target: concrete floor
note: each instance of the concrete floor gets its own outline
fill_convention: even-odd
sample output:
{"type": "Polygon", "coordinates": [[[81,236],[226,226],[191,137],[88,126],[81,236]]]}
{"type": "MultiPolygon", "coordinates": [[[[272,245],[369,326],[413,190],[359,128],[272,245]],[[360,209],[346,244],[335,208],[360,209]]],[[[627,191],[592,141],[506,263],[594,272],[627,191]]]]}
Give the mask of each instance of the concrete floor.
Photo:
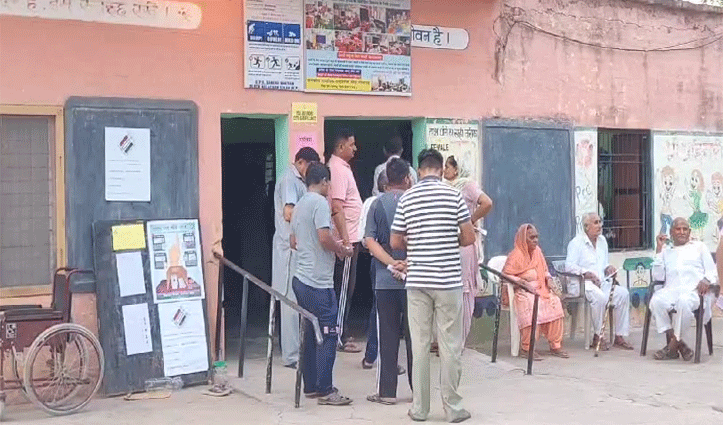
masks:
{"type": "MultiPolygon", "coordinates": [[[[501,343],[499,363],[491,364],[487,355],[468,348],[463,355],[464,369],[460,392],[473,416],[469,424],[723,424],[723,415],[713,410],[710,405],[723,402],[723,319],[715,318],[716,350],[713,358],[704,353],[700,365],[679,361],[655,362],[649,356],[664,343],[661,336],[652,334],[647,358],[640,357],[638,351],[626,352],[614,349],[596,358],[578,342],[565,341],[572,358],[567,360],[548,357],[534,364],[534,376],[524,376],[525,359],[509,357],[509,344],[501,343]]],[[[170,399],[127,402],[119,398],[94,400],[81,414],[53,419],[29,405],[9,406],[5,420],[10,423],[48,425],[102,424],[111,423],[115,425],[166,424],[380,424],[411,423],[406,414],[412,396],[404,376],[399,382],[399,397],[406,401],[394,406],[383,406],[367,402],[364,397],[373,392],[376,370],[363,370],[360,365],[361,354],[338,354],[335,370],[335,385],[355,402],[350,407],[327,407],[302,399],[301,409],[293,408],[294,371],[283,367],[275,359],[272,394],[264,394],[265,366],[264,362],[265,340],[256,338],[249,341],[245,377],[232,379],[237,392],[225,398],[213,398],[201,395],[202,387],[190,388],[174,393],[170,399]]],[[[433,381],[432,411],[428,422],[444,422],[444,416],[438,391],[439,385],[433,381]]],[[[638,349],[641,334],[638,328],[630,339],[638,349]]],[[[438,359],[433,358],[433,377],[438,372],[438,359]]],[[[228,370],[235,372],[237,364],[232,361],[228,370]]],[[[539,350],[546,350],[546,343],[542,339],[539,350]]]]}

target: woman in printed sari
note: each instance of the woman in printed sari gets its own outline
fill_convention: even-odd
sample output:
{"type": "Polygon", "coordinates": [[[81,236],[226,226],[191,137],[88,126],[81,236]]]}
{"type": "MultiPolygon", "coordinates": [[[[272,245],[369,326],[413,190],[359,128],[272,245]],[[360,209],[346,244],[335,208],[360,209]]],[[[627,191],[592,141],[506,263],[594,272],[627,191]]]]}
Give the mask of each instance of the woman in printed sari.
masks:
{"type": "MultiPolygon", "coordinates": [[[[469,210],[472,223],[475,227],[478,239],[482,231],[478,227],[479,220],[484,217],[491,211],[493,204],[492,200],[481,190],[473,180],[467,177],[467,171],[460,169],[454,156],[449,156],[446,161],[444,171],[444,177],[447,182],[461,192],[463,199],[469,210]]],[[[479,249],[480,245],[476,243],[469,246],[461,247],[461,259],[463,290],[463,324],[464,338],[466,339],[471,327],[475,302],[475,297],[482,284],[479,263],[480,254],[479,249]]]]}
{"type": "MultiPolygon", "coordinates": [[[[508,256],[502,272],[516,279],[518,283],[534,291],[539,294],[539,299],[536,336],[543,334],[549,341],[551,355],[563,358],[569,358],[568,354],[562,350],[562,341],[564,330],[564,314],[560,298],[549,290],[551,278],[543,253],[538,244],[539,237],[537,229],[531,224],[524,224],[519,228],[515,238],[514,249],[508,256]]],[[[532,326],[532,314],[534,299],[533,295],[521,289],[515,288],[514,293],[514,300],[518,326],[521,332],[521,355],[527,356],[529,349],[532,326]]],[[[537,352],[533,353],[535,360],[542,360],[537,352]]]]}

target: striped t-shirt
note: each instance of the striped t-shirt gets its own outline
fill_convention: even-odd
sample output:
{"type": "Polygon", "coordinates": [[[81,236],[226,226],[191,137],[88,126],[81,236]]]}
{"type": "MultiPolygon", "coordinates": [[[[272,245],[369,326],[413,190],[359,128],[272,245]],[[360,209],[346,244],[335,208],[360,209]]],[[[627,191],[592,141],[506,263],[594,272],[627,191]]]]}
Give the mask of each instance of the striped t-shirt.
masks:
{"type": "Polygon", "coordinates": [[[459,236],[459,225],[470,220],[470,213],[459,191],[434,177],[426,177],[408,191],[402,196],[398,205],[392,226],[392,232],[407,235],[407,254],[408,270],[406,282],[406,288],[431,289],[448,289],[462,287],[459,236]]]}

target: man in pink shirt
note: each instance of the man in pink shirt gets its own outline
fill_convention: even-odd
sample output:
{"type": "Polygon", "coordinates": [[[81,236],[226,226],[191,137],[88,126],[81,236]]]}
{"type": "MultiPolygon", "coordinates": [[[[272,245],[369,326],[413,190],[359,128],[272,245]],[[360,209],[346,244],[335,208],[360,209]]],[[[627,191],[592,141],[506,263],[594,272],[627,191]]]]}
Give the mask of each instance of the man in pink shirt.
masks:
{"type": "Polygon", "coordinates": [[[334,229],[333,236],[344,245],[353,247],[353,255],[345,260],[337,258],[334,276],[334,282],[336,293],[339,298],[339,312],[337,321],[339,328],[338,350],[346,352],[360,352],[361,350],[348,336],[344,325],[347,320],[356,281],[357,262],[360,246],[359,230],[362,202],[349,162],[354,156],[356,150],[354,134],[349,130],[341,129],[335,135],[331,146],[332,154],[327,164],[331,175],[330,189],[328,195],[331,206],[334,229]],[[345,289],[343,279],[345,267],[348,271],[348,279],[345,289]]]}

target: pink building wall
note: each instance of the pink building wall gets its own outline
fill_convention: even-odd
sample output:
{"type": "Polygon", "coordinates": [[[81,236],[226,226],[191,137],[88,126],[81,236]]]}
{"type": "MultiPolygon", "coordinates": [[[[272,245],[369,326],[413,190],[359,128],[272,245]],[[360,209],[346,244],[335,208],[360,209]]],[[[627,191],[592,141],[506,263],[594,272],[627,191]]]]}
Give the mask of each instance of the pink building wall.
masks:
{"type": "MultiPolygon", "coordinates": [[[[222,236],[220,116],[225,113],[288,115],[293,101],[318,102],[319,124],[291,127],[289,131],[314,131],[323,135],[323,116],[478,118],[482,117],[562,119],[576,125],[638,128],[723,130],[721,65],[723,61],[723,41],[701,50],[671,53],[624,53],[573,45],[517,25],[508,35],[503,63],[497,76],[495,51],[499,41],[492,27],[500,12],[511,13],[496,0],[412,0],[413,23],[463,28],[470,33],[469,47],[464,51],[413,49],[412,98],[353,95],[328,95],[243,89],[243,0],[194,1],[204,10],[200,29],[188,31],[80,22],[0,17],[0,104],[62,105],[69,96],[107,96],[193,100],[199,107],[200,216],[206,263],[206,282],[216,282],[218,269],[212,260],[211,248],[222,236]]],[[[630,2],[561,2],[550,0],[513,0],[529,21],[544,28],[594,42],[619,45],[672,45],[706,34],[706,28],[721,28],[721,15],[678,10],[630,2]]],[[[207,285],[211,325],[214,330],[216,286],[207,285]]],[[[95,303],[86,303],[85,318],[94,322],[95,303]]],[[[498,34],[504,34],[498,20],[495,27],[498,34]]]]}

